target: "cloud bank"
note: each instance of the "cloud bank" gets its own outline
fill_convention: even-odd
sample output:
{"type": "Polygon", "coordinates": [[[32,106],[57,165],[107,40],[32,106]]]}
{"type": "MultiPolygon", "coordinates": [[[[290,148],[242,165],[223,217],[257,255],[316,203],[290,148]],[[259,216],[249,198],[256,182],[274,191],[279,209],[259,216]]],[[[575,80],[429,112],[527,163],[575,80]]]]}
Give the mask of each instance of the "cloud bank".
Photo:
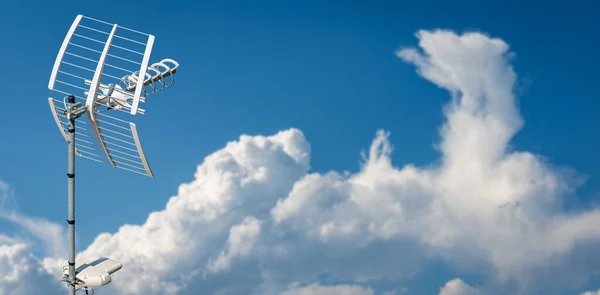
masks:
{"type": "MultiPolygon", "coordinates": [[[[418,274],[422,264],[429,259],[442,259],[455,270],[465,273],[483,274],[487,280],[479,286],[473,287],[459,279],[440,284],[440,295],[562,293],[600,270],[598,247],[600,214],[597,210],[575,213],[563,213],[562,202],[579,184],[578,178],[550,164],[543,157],[511,148],[510,141],[523,125],[514,91],[517,77],[511,65],[509,46],[502,40],[477,33],[458,34],[450,31],[418,31],[419,48],[403,48],[396,52],[399,59],[415,67],[420,76],[450,93],[451,100],[444,108],[445,121],[440,129],[440,160],[428,167],[394,166],[391,159],[393,148],[388,131],[378,131],[357,173],[332,171],[325,173],[310,173],[310,145],[301,130],[289,129],[270,136],[243,136],[207,157],[198,167],[193,181],[180,185],[177,195],[170,199],[164,210],[151,213],[143,225],[124,225],[115,233],[103,233],[77,257],[78,261],[107,256],[124,263],[106,292],[119,294],[375,294],[372,288],[362,286],[384,280],[406,281],[418,274]],[[317,275],[324,273],[338,281],[362,283],[322,286],[317,275]]],[[[41,263],[31,256],[22,244],[2,244],[0,257],[21,261],[28,269],[20,272],[32,272],[41,265],[50,272],[56,272],[63,261],[50,256],[41,263]]],[[[13,292],[2,285],[0,294],[13,292]]]]}
{"type": "Polygon", "coordinates": [[[0,295],[10,295],[31,294],[42,291],[52,294],[58,294],[62,290],[59,284],[60,277],[57,279],[50,276],[43,267],[40,260],[32,255],[31,250],[25,242],[0,234],[0,295]]]}

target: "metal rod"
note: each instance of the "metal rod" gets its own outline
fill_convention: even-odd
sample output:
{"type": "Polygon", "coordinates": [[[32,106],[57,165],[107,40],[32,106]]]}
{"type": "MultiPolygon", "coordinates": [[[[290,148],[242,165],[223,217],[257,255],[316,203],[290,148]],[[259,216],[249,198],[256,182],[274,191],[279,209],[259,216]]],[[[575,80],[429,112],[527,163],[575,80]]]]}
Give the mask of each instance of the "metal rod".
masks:
{"type": "Polygon", "coordinates": [[[134,146],[135,146],[135,144],[115,137],[104,134],[103,133],[103,137],[111,139],[127,144],[134,146]]]}
{"type": "Polygon", "coordinates": [[[69,73],[65,72],[59,70],[58,73],[60,73],[68,75],[72,77],[73,77],[86,81],[84,80],[88,80],[84,77],[83,77],[69,73]]]}
{"type": "Polygon", "coordinates": [[[80,157],[94,161],[99,163],[103,163],[102,161],[95,158],[84,156],[86,155],[80,155],[80,157]]]}
{"type": "Polygon", "coordinates": [[[129,73],[130,73],[133,71],[126,69],[116,66],[112,65],[105,62],[105,65],[110,67],[113,68],[129,73]]]}
{"type": "Polygon", "coordinates": [[[96,42],[102,44],[106,43],[105,42],[92,38],[84,36],[77,34],[73,34],[73,36],[75,36],[85,39],[96,42]]]}
{"type": "Polygon", "coordinates": [[[121,154],[131,157],[135,159],[140,159],[140,157],[139,156],[127,153],[126,153],[122,151],[116,150],[118,149],[107,148],[107,150],[111,153],[115,152],[121,154]]]}
{"type": "Polygon", "coordinates": [[[97,150],[91,147],[79,144],[76,144],[76,148],[81,148],[89,150],[97,150]]]}
{"type": "Polygon", "coordinates": [[[131,169],[126,168],[121,166],[116,166],[116,168],[128,171],[134,173],[147,176],[147,174],[142,172],[131,169]]]}
{"type": "Polygon", "coordinates": [[[89,144],[93,144],[93,143],[80,138],[76,138],[77,141],[79,141],[89,144]]]}
{"type": "MultiPolygon", "coordinates": [[[[176,69],[174,70],[170,70],[160,74],[161,75],[152,76],[144,81],[143,86],[147,86],[158,81],[168,77],[171,76],[176,73],[176,69]]],[[[127,91],[134,91],[136,87],[136,85],[126,88],[127,91]]]]}
{"type": "Polygon", "coordinates": [[[116,131],[101,127],[98,128],[103,131],[107,131],[112,133],[120,135],[127,138],[133,139],[133,137],[129,135],[122,133],[116,131]]]}
{"type": "Polygon", "coordinates": [[[62,84],[78,89],[85,91],[89,90],[88,89],[66,82],[56,79],[55,81],[62,84]]]}
{"type": "Polygon", "coordinates": [[[99,53],[101,54],[102,52],[98,50],[84,46],[74,43],[70,42],[69,44],[84,49],[94,52],[99,53]]]}
{"type": "MultiPolygon", "coordinates": [[[[97,120],[103,124],[105,124],[120,128],[121,129],[129,131],[130,129],[117,125],[116,124],[105,121],[104,121],[97,119],[97,120]]],[[[100,114],[99,112],[98,114],[100,114]]]]}
{"type": "Polygon", "coordinates": [[[92,31],[93,31],[101,33],[107,35],[109,35],[109,33],[96,29],[81,25],[78,26],[92,31]]]}
{"type": "Polygon", "coordinates": [[[99,61],[86,57],[76,54],[69,52],[65,52],[65,54],[69,55],[85,60],[92,62],[98,63],[97,62],[99,61]]]}
{"type": "Polygon", "coordinates": [[[119,26],[119,28],[123,29],[136,33],[147,36],[149,36],[149,34],[141,32],[131,29],[125,27],[119,26]]]}
{"type": "MultiPolygon", "coordinates": [[[[101,113],[99,113],[97,114],[103,117],[109,118],[120,122],[129,124],[130,123],[126,121],[115,117],[112,117],[112,116],[101,113]]],[[[99,121],[102,122],[106,122],[104,121],[99,121]]]]}
{"type": "Polygon", "coordinates": [[[103,76],[106,76],[114,79],[118,81],[121,81],[122,78],[117,77],[109,74],[107,73],[103,73],[103,76]]]}
{"type": "Polygon", "coordinates": [[[61,63],[69,65],[75,67],[88,71],[94,73],[95,71],[84,67],[73,64],[68,62],[62,61],[61,62],[61,63]]]}
{"type": "MultiPolygon", "coordinates": [[[[68,221],[69,255],[68,265],[69,271],[69,295],[75,295],[75,220],[75,143],[75,119],[73,116],[69,116],[68,133],[69,133],[68,152],[68,175],[67,173],[68,181],[68,216],[67,223],[68,221]]],[[[69,107],[75,103],[75,96],[71,95],[68,98],[69,107]]]]}
{"type": "Polygon", "coordinates": [[[114,37],[125,40],[135,43],[145,46],[146,46],[146,43],[141,42],[127,38],[117,35],[114,35],[114,37]]]}
{"type": "Polygon", "coordinates": [[[116,45],[112,44],[111,43],[111,47],[117,48],[123,50],[128,51],[132,53],[138,54],[139,55],[144,56],[144,53],[133,50],[116,45]]]}
{"type": "Polygon", "coordinates": [[[84,154],[90,155],[93,156],[98,157],[98,155],[91,152],[80,150],[78,150],[79,153],[84,154]]]}
{"type": "Polygon", "coordinates": [[[114,25],[105,21],[100,20],[85,16],[82,16],[87,19],[88,19],[101,23],[109,25],[113,26],[111,25],[114,25]]]}
{"type": "Polygon", "coordinates": [[[138,65],[142,65],[140,64],[142,63],[138,62],[132,60],[117,56],[109,54],[108,55],[108,56],[123,60],[138,65]]]}
{"type": "Polygon", "coordinates": [[[144,171],[144,168],[142,167],[138,167],[124,162],[116,161],[118,160],[114,160],[112,161],[121,165],[128,166],[132,168],[134,168],[144,171]]]}
{"type": "Polygon", "coordinates": [[[105,140],[105,144],[115,146],[123,149],[126,150],[134,152],[138,153],[137,152],[139,151],[126,147],[122,146],[118,144],[110,142],[105,140]]]}
{"type": "Polygon", "coordinates": [[[139,164],[139,162],[137,161],[132,160],[128,158],[112,154],[111,157],[114,158],[120,159],[130,162],[130,163],[139,164]]]}

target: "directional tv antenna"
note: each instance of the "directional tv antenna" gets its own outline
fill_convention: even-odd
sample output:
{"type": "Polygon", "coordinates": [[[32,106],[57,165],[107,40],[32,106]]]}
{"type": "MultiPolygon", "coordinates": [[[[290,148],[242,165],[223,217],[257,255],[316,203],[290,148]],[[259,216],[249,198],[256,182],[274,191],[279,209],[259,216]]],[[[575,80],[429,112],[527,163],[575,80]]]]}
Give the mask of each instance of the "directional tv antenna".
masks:
{"type": "Polygon", "coordinates": [[[75,155],[100,163],[107,163],[113,167],[150,177],[154,176],[142,147],[136,125],[126,117],[146,114],[146,110],[141,107],[147,98],[173,85],[175,74],[180,64],[171,59],[164,59],[150,64],[155,36],[114,24],[81,15],[77,15],[60,48],[53,67],[48,85],[49,89],[63,99],[48,98],[50,109],[59,131],[68,143],[68,199],[69,259],[63,268],[64,280],[69,286],[71,295],[82,288],[87,294],[89,288],[106,285],[111,282],[111,275],[122,267],[120,263],[108,258],[102,258],[75,268],[75,222],[74,197],[75,155]],[[83,126],[76,125],[76,120],[83,126]]]}

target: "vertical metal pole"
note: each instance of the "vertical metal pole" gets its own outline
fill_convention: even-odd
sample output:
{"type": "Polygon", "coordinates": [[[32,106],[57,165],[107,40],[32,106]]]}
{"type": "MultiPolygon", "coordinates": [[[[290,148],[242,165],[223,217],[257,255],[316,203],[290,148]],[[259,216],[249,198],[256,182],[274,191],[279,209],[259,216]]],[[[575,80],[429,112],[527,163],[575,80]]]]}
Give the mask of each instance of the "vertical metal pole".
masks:
{"type": "MultiPolygon", "coordinates": [[[[68,131],[69,135],[68,150],[68,171],[67,175],[68,179],[68,216],[67,223],[68,221],[69,244],[69,258],[68,262],[69,272],[69,295],[75,295],[75,178],[75,123],[75,119],[72,115],[68,117],[68,131]]],[[[71,95],[68,96],[69,110],[66,111],[69,112],[71,107],[75,102],[75,96],[71,95]]]]}

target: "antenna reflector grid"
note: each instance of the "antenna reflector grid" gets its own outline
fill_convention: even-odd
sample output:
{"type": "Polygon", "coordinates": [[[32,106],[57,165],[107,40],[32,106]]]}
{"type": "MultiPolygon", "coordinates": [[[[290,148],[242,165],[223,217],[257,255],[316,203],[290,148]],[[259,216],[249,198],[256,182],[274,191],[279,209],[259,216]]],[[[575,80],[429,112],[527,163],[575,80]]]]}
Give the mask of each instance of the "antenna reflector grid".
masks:
{"type": "MultiPolygon", "coordinates": [[[[140,114],[145,115],[145,110],[138,106],[146,100],[143,96],[146,79],[132,80],[132,75],[136,73],[145,76],[151,71],[154,75],[155,70],[147,71],[155,36],[114,24],[81,15],[77,15],[66,35],[60,48],[51,73],[48,88],[62,97],[73,95],[87,108],[87,120],[78,120],[82,125],[76,125],[76,155],[98,162],[107,163],[114,167],[136,173],[153,177],[153,173],[149,165],[140,142],[135,124],[119,117],[140,114]],[[123,81],[134,82],[134,87],[121,87],[123,81]]],[[[63,137],[67,140],[67,121],[65,116],[66,102],[50,97],[48,101],[54,119],[63,137]]]]}

